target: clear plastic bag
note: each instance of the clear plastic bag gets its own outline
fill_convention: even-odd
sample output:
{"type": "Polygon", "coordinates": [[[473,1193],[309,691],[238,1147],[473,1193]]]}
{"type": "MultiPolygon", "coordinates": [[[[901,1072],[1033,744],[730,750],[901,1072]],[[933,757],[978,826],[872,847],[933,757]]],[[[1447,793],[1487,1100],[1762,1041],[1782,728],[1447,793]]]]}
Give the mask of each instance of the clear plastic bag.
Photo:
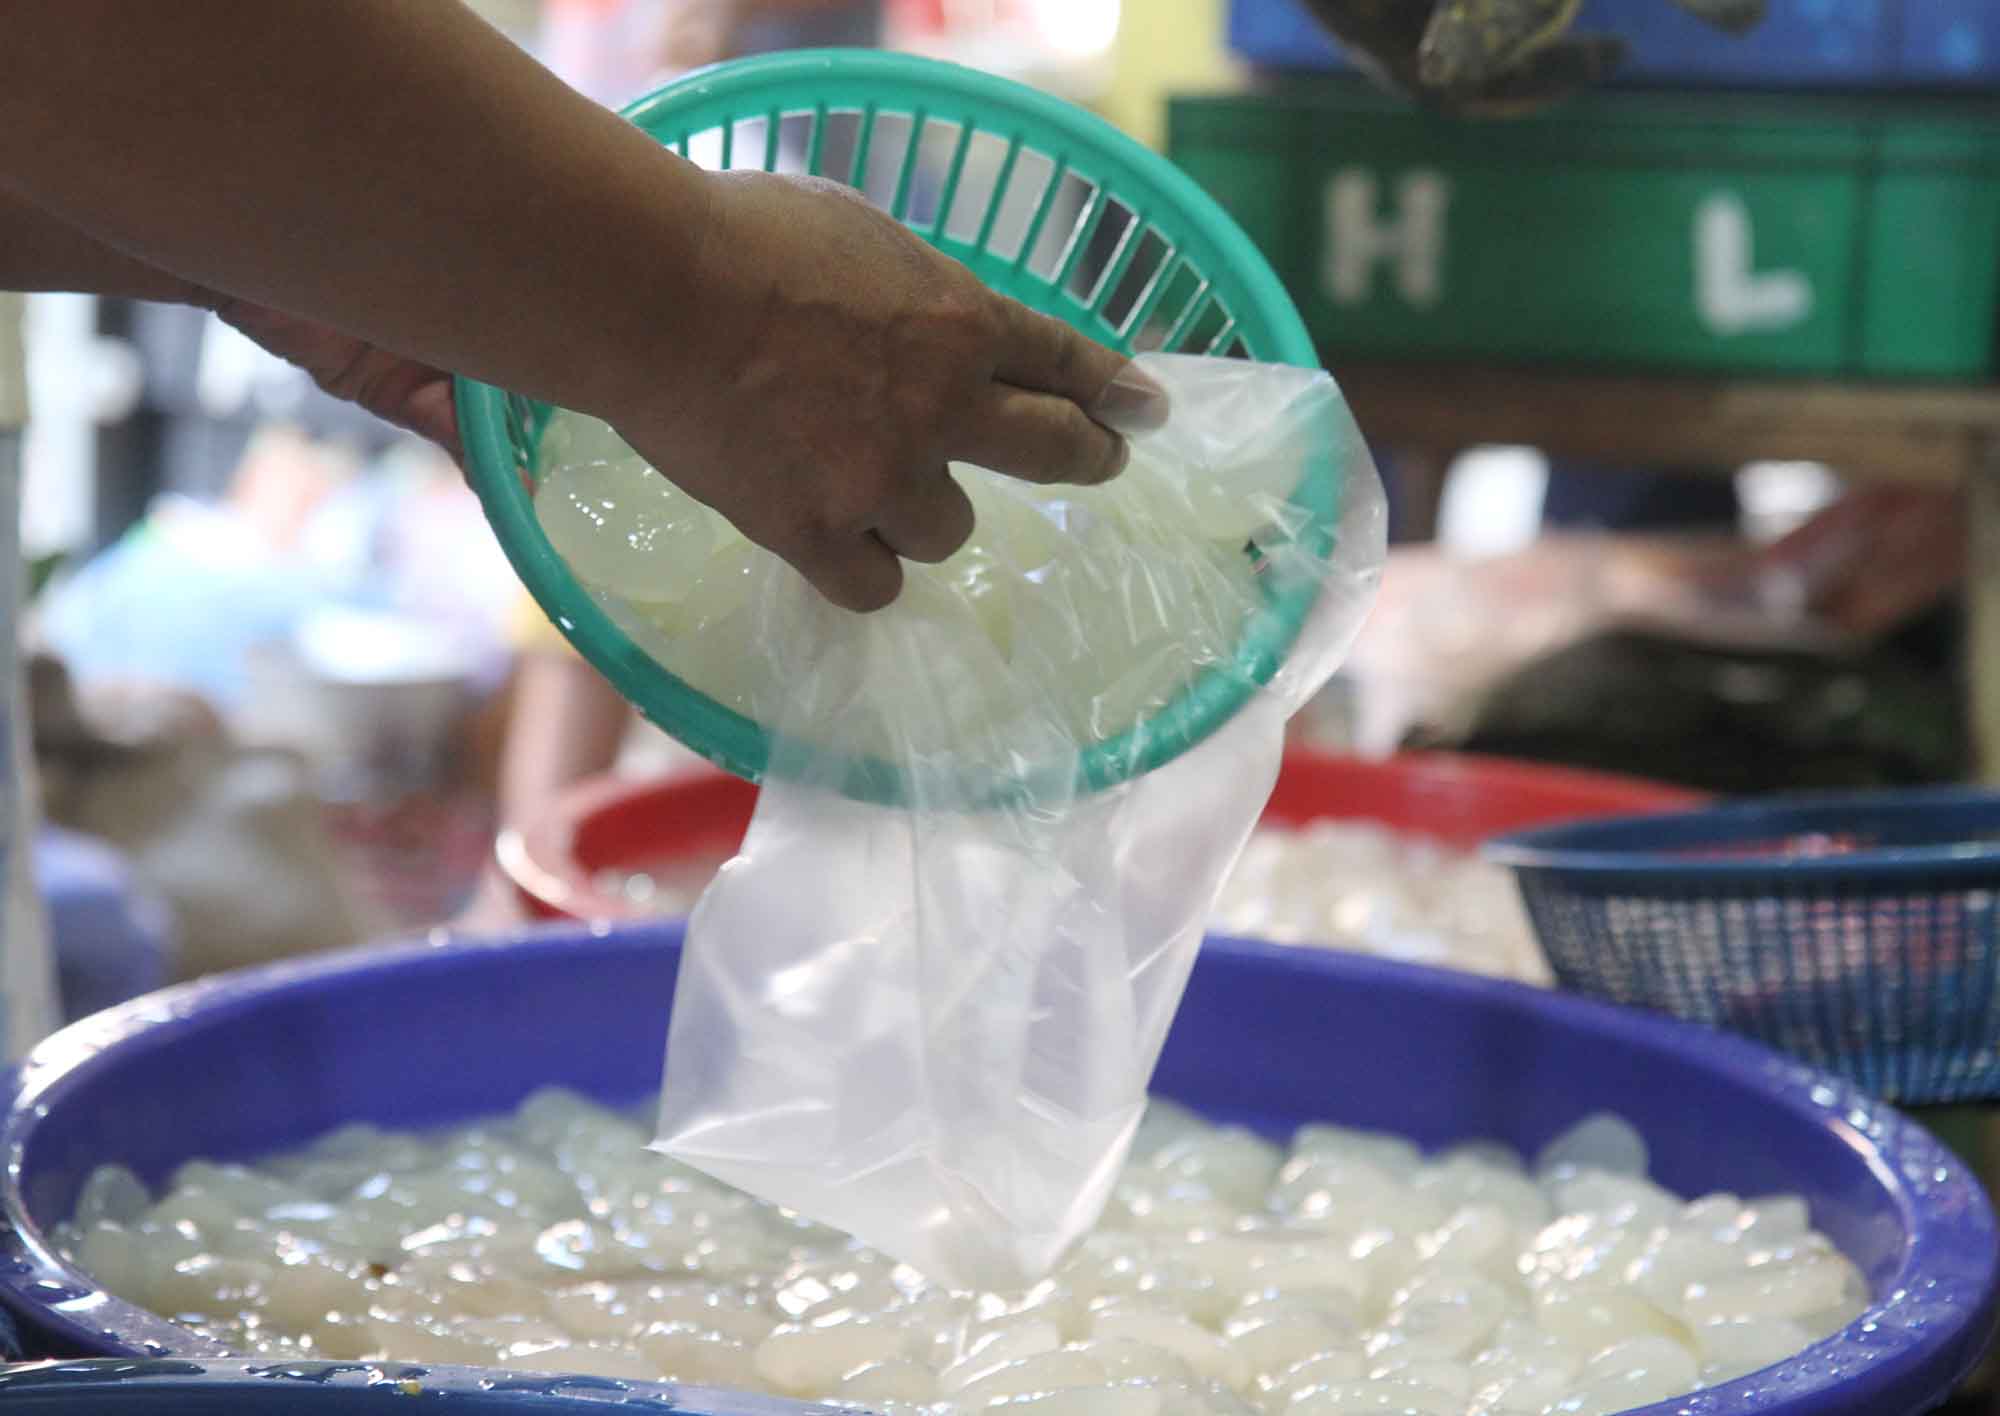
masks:
{"type": "Polygon", "coordinates": [[[1036,1281],[1096,1219],[1130,1142],[1209,912],[1275,781],[1287,719],[1330,675],[1358,629],[1382,565],[1385,515],[1378,478],[1335,384],[1323,373],[1234,361],[1148,355],[1139,366],[1172,397],[1167,427],[1135,438],[1132,465],[1104,489],[1045,488],[961,470],[981,517],[973,548],[940,568],[912,567],[903,597],[888,612],[860,617],[832,608],[783,567],[762,575],[741,612],[739,698],[773,734],[771,767],[742,850],[706,891],[689,925],[669,1043],[657,1148],[723,1181],[830,1224],[954,1287],[1007,1290],[1036,1281]],[[1317,586],[1288,657],[1211,736],[1153,770],[1101,791],[1078,786],[1078,757],[1187,694],[1191,683],[1257,671],[1241,650],[1250,620],[1301,576],[1317,586]],[[1287,499],[1311,456],[1334,456],[1342,470],[1332,545],[1287,499]],[[873,754],[897,782],[892,805],[853,796],[857,754],[873,754]]]}

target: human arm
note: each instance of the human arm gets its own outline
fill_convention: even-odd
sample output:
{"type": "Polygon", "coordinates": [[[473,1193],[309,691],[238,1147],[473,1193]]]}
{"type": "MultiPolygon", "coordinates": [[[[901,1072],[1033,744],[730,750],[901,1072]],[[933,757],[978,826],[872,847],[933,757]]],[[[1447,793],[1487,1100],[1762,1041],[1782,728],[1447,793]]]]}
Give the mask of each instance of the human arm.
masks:
{"type": "Polygon", "coordinates": [[[0,4],[0,179],[29,201],[134,258],[203,288],[334,323],[392,349],[595,413],[639,398],[635,383],[673,372],[652,294],[678,294],[707,207],[698,175],[632,128],[576,95],[458,4],[383,0],[192,0],[170,6],[134,6],[115,0],[16,0],[0,4]],[[607,368],[577,367],[584,351],[614,357],[607,368]],[[578,235],[603,232],[586,251],[578,235]]]}
{"type": "Polygon", "coordinates": [[[604,678],[580,658],[557,647],[524,653],[517,668],[499,769],[498,808],[502,828],[523,828],[541,817],[560,794],[575,783],[610,770],[616,763],[633,711],[604,678]]]}
{"type": "MultiPolygon", "coordinates": [[[[574,784],[613,769],[634,716],[629,706],[602,676],[571,651],[539,609],[522,593],[514,625],[518,660],[506,695],[494,785],[498,825],[503,833],[524,831],[547,819],[562,794],[574,784]]],[[[518,923],[524,914],[516,887],[497,859],[490,861],[457,924],[464,929],[491,930],[518,923]]]]}
{"type": "Polygon", "coordinates": [[[327,326],[210,292],[112,248],[4,188],[0,188],[0,290],[39,292],[85,292],[106,297],[194,305],[213,309],[269,350],[301,367],[331,394],[348,399],[389,422],[426,436],[456,455],[459,446],[449,376],[436,368],[393,355],[327,326]]]}
{"type": "MultiPolygon", "coordinates": [[[[984,290],[968,272],[832,184],[748,174],[706,175],[566,87],[457,4],[377,0],[188,0],[166,7],[106,0],[0,0],[0,182],[127,256],[252,305],[329,325],[366,345],[605,417],[659,467],[850,609],[886,604],[901,585],[897,555],[940,559],[970,531],[970,506],[942,469],[957,458],[1044,480],[1101,481],[1122,463],[1122,443],[1089,416],[1125,365],[1115,354],[984,290]]],[[[1164,413],[1144,398],[1127,410],[1136,424],[1164,413]]]]}
{"type": "Polygon", "coordinates": [[[0,184],[0,290],[31,292],[87,292],[112,297],[172,303],[200,303],[200,294],[192,284],[108,246],[0,184]]]}
{"type": "MultiPolygon", "coordinates": [[[[632,717],[630,708],[602,677],[576,656],[557,650],[525,651],[515,672],[500,750],[497,813],[501,832],[520,832],[544,820],[567,788],[613,768],[632,717]]],[[[495,858],[488,863],[456,925],[479,933],[518,924],[525,914],[514,882],[495,858]]]]}

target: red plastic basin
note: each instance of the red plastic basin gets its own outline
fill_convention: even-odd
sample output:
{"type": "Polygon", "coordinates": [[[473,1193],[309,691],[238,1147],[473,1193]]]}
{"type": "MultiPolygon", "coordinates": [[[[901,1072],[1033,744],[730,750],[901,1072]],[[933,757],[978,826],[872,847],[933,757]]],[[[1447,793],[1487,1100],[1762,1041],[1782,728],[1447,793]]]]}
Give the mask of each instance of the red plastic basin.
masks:
{"type": "MultiPolygon", "coordinates": [[[[1437,753],[1406,754],[1385,760],[1368,760],[1300,750],[1288,755],[1263,820],[1293,826],[1320,819],[1359,819],[1469,847],[1495,834],[1562,821],[1682,808],[1704,800],[1695,793],[1647,781],[1493,758],[1437,753]]],[[[528,911],[537,917],[617,920],[641,917],[644,908],[596,886],[600,872],[639,872],[693,859],[725,857],[739,844],[753,811],[757,788],[733,775],[709,773],[657,781],[599,778],[581,784],[561,799],[549,817],[524,831],[502,833],[497,857],[528,911]]]]}

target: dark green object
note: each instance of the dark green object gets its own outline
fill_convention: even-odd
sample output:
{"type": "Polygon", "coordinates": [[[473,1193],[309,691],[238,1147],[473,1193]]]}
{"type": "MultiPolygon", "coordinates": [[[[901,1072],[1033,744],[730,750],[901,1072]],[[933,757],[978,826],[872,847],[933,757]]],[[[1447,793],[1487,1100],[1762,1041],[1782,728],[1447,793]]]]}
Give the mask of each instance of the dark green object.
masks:
{"type": "Polygon", "coordinates": [[[1445,741],[1420,738],[1410,746],[1439,747],[1638,775],[1724,796],[1752,796],[1783,792],[1909,787],[1956,781],[1966,766],[1962,706],[1934,669],[1889,644],[1848,660],[1799,653],[1732,651],[1622,630],[1586,640],[1527,664],[1490,689],[1467,732],[1445,741]]]}
{"type": "Polygon", "coordinates": [[[67,553],[60,551],[29,559],[27,573],[27,589],[30,600],[37,598],[69,560],[67,553]]]}
{"type": "Polygon", "coordinates": [[[2000,215],[2000,104],[1944,101],[1596,93],[1518,123],[1475,123],[1414,110],[1355,81],[1320,80],[1239,96],[1179,98],[1170,105],[1170,155],[1234,215],[1282,273],[1326,357],[1616,364],[1693,371],[1974,378],[1993,370],[2000,215]]]}

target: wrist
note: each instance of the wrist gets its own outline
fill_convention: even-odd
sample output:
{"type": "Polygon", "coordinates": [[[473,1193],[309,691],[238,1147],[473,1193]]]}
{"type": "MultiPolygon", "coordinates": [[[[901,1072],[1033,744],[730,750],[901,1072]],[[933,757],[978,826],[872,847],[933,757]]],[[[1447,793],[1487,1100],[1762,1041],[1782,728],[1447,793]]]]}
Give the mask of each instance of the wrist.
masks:
{"type": "Polygon", "coordinates": [[[635,258],[625,267],[634,286],[614,296],[622,312],[600,332],[604,338],[586,365],[587,377],[568,406],[618,425],[644,413],[657,417],[663,392],[698,377],[709,352],[717,316],[708,269],[716,244],[711,237],[719,216],[718,177],[662,148],[662,176],[631,229],[635,258]]]}
{"type": "Polygon", "coordinates": [[[728,262],[726,174],[711,173],[665,152],[674,169],[636,231],[642,254],[642,289],[631,293],[632,320],[608,343],[594,406],[575,405],[620,427],[624,420],[643,417],[657,423],[665,392],[700,383],[713,372],[722,341],[733,341],[742,313],[730,310],[724,293],[728,262]]]}

